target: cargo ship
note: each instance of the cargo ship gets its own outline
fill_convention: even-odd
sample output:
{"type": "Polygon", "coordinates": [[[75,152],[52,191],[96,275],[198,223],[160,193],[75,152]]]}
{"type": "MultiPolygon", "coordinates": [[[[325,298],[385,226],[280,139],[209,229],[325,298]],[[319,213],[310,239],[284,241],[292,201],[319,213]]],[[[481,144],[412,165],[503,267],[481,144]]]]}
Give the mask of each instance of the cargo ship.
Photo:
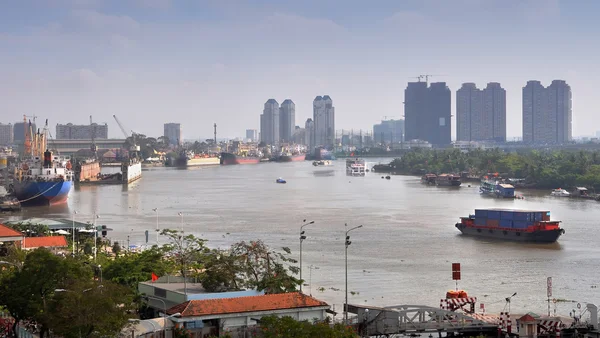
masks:
{"type": "Polygon", "coordinates": [[[439,174],[435,179],[435,181],[436,185],[441,186],[459,186],[461,185],[461,181],[460,176],[452,174],[439,174]]]}
{"type": "Polygon", "coordinates": [[[478,237],[522,242],[545,243],[555,243],[561,235],[565,233],[564,229],[560,228],[561,221],[551,220],[550,215],[550,211],[544,210],[524,210],[502,209],[476,209],[475,214],[460,218],[460,222],[455,225],[458,230],[463,234],[478,237]]]}
{"type": "Polygon", "coordinates": [[[182,151],[177,158],[171,160],[173,166],[186,168],[185,167],[201,166],[216,165],[220,165],[220,160],[218,156],[211,155],[205,154],[196,154],[191,151],[182,151]]]}
{"type": "Polygon", "coordinates": [[[256,164],[261,162],[261,157],[257,156],[245,156],[227,152],[220,153],[220,165],[226,165],[249,164],[256,164]]]}
{"type": "Polygon", "coordinates": [[[513,185],[507,184],[502,183],[497,180],[487,179],[483,179],[480,184],[480,192],[482,195],[495,197],[500,198],[508,198],[512,199],[516,198],[515,189],[513,185]]]}

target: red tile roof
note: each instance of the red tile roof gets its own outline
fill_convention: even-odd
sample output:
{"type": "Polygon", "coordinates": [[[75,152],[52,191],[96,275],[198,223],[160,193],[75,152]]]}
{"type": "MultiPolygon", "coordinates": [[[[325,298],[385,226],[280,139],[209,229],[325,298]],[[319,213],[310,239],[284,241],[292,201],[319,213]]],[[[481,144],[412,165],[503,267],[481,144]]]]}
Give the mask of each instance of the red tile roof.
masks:
{"type": "Polygon", "coordinates": [[[26,237],[24,241],[24,248],[35,248],[44,247],[49,248],[64,247],[68,246],[65,236],[49,236],[45,237],[26,237]]]}
{"type": "Polygon", "coordinates": [[[166,312],[169,314],[181,313],[181,317],[205,316],[249,312],[290,309],[327,306],[329,305],[312,297],[298,292],[291,293],[274,294],[255,296],[199,300],[193,300],[174,306],[166,312]]]}
{"type": "Polygon", "coordinates": [[[23,234],[13,229],[2,224],[0,224],[0,238],[5,237],[23,237],[23,234]]]}

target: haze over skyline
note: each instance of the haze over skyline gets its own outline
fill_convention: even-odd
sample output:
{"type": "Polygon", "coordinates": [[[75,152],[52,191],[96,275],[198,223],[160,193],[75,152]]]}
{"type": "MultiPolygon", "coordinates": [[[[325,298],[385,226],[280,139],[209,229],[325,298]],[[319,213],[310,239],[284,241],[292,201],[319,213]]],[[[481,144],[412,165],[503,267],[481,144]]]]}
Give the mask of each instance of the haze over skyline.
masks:
{"type": "MultiPolygon", "coordinates": [[[[293,100],[296,105],[296,125],[303,126],[307,118],[312,117],[312,101],[318,95],[330,95],[336,108],[336,129],[370,129],[384,117],[403,118],[404,88],[420,74],[434,74],[430,82],[446,81],[452,92],[452,112],[455,116],[456,90],[465,82],[474,82],[481,89],[489,82],[499,82],[507,93],[507,138],[521,137],[522,128],[521,90],[528,80],[540,80],[545,87],[555,79],[567,80],[573,91],[573,136],[591,135],[600,129],[595,114],[596,80],[600,72],[596,64],[598,27],[594,17],[600,7],[599,2],[548,0],[385,0],[366,2],[357,0],[305,1],[180,0],[22,0],[0,2],[0,99],[1,122],[18,122],[24,113],[39,115],[38,127],[47,117],[52,131],[57,123],[87,124],[92,114],[95,122],[109,123],[109,137],[123,137],[112,117],[115,113],[128,129],[154,136],[162,135],[164,122],[181,122],[185,138],[211,137],[213,122],[218,124],[218,137],[243,137],[246,129],[260,129],[260,114],[268,98],[293,100]]],[[[452,117],[452,137],[456,136],[456,119],[452,117]]]]}

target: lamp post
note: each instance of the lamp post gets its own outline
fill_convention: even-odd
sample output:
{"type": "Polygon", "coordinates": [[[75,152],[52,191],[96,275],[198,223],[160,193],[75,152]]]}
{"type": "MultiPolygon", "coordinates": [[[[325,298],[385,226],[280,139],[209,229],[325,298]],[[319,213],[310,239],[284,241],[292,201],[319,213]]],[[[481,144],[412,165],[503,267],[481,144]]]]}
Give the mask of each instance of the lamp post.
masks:
{"type": "Polygon", "coordinates": [[[165,301],[159,298],[154,297],[145,295],[143,297],[148,303],[149,299],[151,299],[162,302],[164,311],[163,312],[163,317],[165,317],[166,316],[167,308],[165,301]]]}
{"type": "Polygon", "coordinates": [[[94,213],[93,225],[94,233],[94,262],[96,262],[97,254],[97,234],[98,230],[96,226],[96,220],[101,217],[98,215],[94,213]]]}
{"type": "MultiPolygon", "coordinates": [[[[348,247],[351,243],[349,234],[350,232],[359,228],[363,227],[363,225],[359,225],[359,226],[354,227],[346,231],[345,238],[345,293],[344,316],[344,322],[347,326],[348,322],[348,308],[347,310],[348,304],[348,254],[347,256],[348,251],[348,247]]],[[[347,227],[347,224],[344,225],[347,227]]]]}
{"type": "Polygon", "coordinates": [[[157,247],[159,244],[159,217],[158,208],[154,208],[152,209],[156,214],[156,241],[157,247]]]}
{"type": "Polygon", "coordinates": [[[77,211],[74,211],[72,217],[72,248],[73,256],[75,256],[76,250],[75,233],[75,216],[77,213],[77,211]]]}
{"type": "Polygon", "coordinates": [[[183,214],[184,213],[180,212],[177,214],[180,216],[181,220],[181,233],[185,232],[184,231],[183,226],[183,214]]]}
{"type": "Polygon", "coordinates": [[[300,238],[299,255],[299,260],[300,270],[299,268],[300,276],[300,291],[302,294],[302,286],[303,282],[302,277],[302,246],[303,240],[305,240],[306,239],[305,232],[303,229],[306,225],[314,224],[314,221],[306,222],[306,218],[303,221],[304,224],[301,225],[300,230],[300,235],[299,240],[300,238]]]}

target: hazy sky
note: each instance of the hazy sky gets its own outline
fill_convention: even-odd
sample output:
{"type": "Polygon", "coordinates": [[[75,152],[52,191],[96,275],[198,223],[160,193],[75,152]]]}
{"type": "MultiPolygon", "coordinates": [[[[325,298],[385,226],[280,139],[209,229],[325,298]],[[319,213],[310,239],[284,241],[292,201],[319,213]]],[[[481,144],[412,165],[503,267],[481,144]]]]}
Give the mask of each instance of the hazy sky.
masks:
{"type": "Polygon", "coordinates": [[[430,81],[446,81],[453,92],[453,112],[455,108],[455,92],[462,82],[474,82],[480,87],[491,81],[500,82],[507,91],[508,137],[521,136],[521,89],[529,79],[537,79],[547,86],[552,79],[565,79],[573,90],[573,135],[590,135],[600,128],[600,120],[597,116],[599,39],[600,27],[596,20],[600,2],[591,0],[297,0],[105,0],[6,0],[0,2],[0,122],[16,122],[25,112],[49,119],[52,132],[56,123],[88,123],[90,113],[96,122],[109,122],[109,137],[123,137],[111,115],[116,114],[127,128],[150,135],[161,136],[164,122],[183,122],[185,139],[212,136],[212,123],[217,123],[219,137],[243,136],[247,128],[259,128],[259,117],[266,99],[292,99],[296,105],[296,124],[304,126],[305,119],[312,116],[312,101],[316,95],[330,94],[336,108],[336,128],[369,129],[385,116],[402,117],[405,84],[419,74],[434,74],[430,81]]]}

